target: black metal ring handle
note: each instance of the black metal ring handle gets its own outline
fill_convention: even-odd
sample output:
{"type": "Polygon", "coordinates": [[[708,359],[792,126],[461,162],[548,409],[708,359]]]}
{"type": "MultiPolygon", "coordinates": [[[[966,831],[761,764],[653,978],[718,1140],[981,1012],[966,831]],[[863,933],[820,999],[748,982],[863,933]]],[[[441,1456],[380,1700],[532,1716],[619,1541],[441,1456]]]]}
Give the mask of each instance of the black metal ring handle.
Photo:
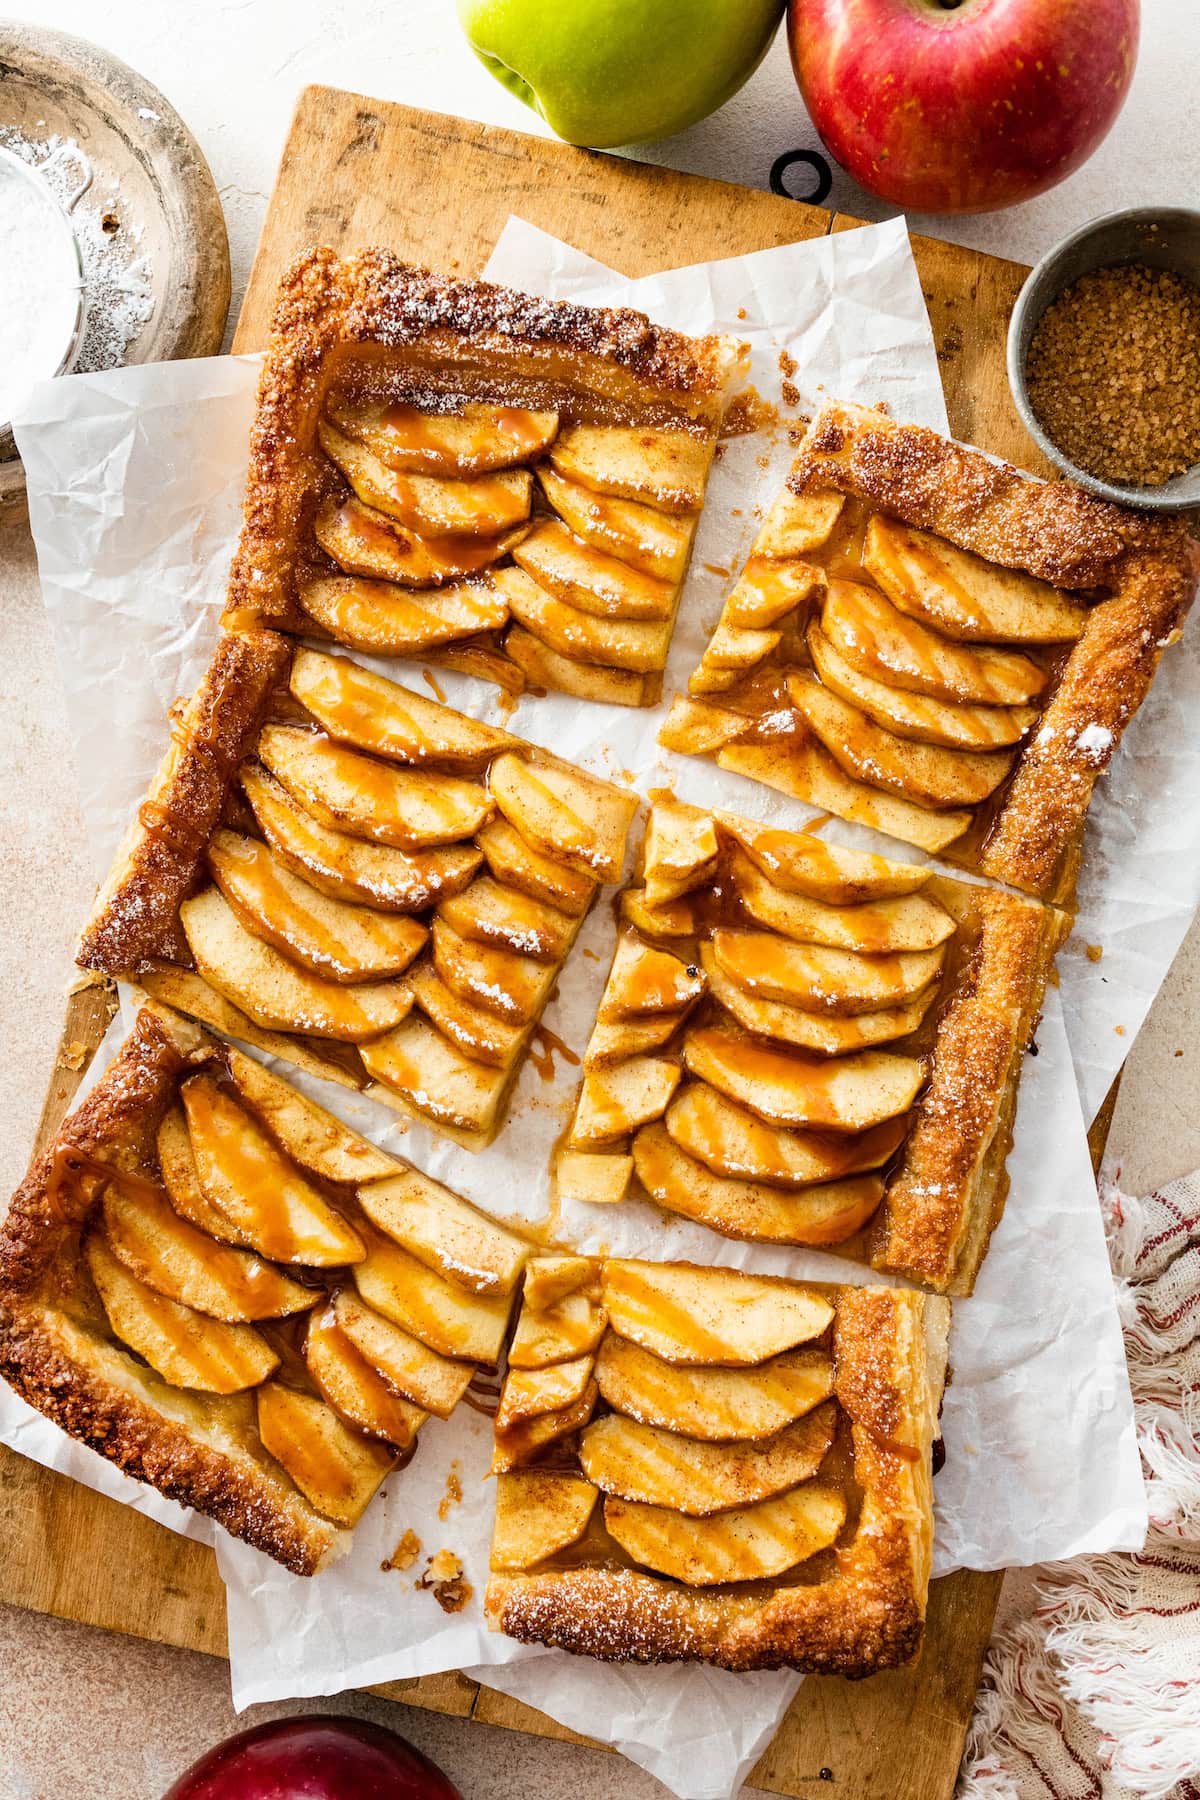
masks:
{"type": "Polygon", "coordinates": [[[833,178],[830,163],[819,153],[805,148],[785,152],[777,157],[771,168],[769,180],[771,191],[778,195],[812,205],[820,205],[831,193],[833,178]],[[784,175],[794,164],[801,164],[811,170],[815,177],[815,184],[812,193],[794,194],[784,183],[784,175]]]}

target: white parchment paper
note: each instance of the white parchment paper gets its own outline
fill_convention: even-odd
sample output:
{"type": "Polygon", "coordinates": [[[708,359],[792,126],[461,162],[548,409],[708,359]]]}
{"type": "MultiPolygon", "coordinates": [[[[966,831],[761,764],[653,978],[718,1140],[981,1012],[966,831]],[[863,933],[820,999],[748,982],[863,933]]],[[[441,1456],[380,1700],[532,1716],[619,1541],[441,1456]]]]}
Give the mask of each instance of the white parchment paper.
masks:
{"type": "MultiPolygon", "coordinates": [[[[1161,719],[1119,756],[1084,941],[1103,943],[1104,961],[1064,958],[1063,1011],[1053,990],[1021,1092],[1010,1203],[974,1298],[957,1306],[944,1423],[948,1458],[937,1484],[937,1569],[1004,1566],[1141,1543],[1146,1519],[1122,1351],[1072,1065],[1106,1087],[1166,971],[1200,889],[1200,826],[1178,802],[1199,773],[1185,725],[1196,717],[1187,656],[1175,651],[1161,719]],[[1120,848],[1123,806],[1137,817],[1141,875],[1135,883],[1120,848]],[[1103,1006],[1090,998],[1099,972],[1111,978],[1103,1006]]],[[[165,705],[194,686],[208,658],[236,531],[256,361],[218,358],[42,384],[17,428],[98,878],[165,745],[165,705]]],[[[730,1793],[766,1742],[797,1683],[793,1675],[731,1676],[698,1669],[625,1672],[517,1646],[484,1630],[481,1607],[491,1521],[486,1423],[463,1409],[449,1423],[430,1422],[413,1465],[389,1482],[358,1528],[350,1558],[308,1583],[197,1520],[190,1529],[215,1539],[228,1590],[234,1694],[240,1704],[465,1666],[574,1727],[607,1738],[691,1800],[730,1793]],[[412,1584],[430,1554],[445,1546],[461,1556],[476,1596],[452,1618],[412,1584]],[[406,1575],[379,1567],[407,1528],[422,1538],[422,1559],[406,1575]],[[450,1463],[457,1462],[463,1501],[443,1506],[450,1463]]],[[[945,428],[937,366],[916,273],[901,222],[631,283],[515,220],[497,247],[495,273],[538,292],[637,304],[684,330],[734,330],[753,344],[755,386],[784,412],[779,349],[794,357],[800,406],[813,408],[825,393],[890,404],[894,415],[945,428]]],[[[310,1088],[344,1117],[503,1217],[545,1216],[549,1151],[566,1118],[579,1072],[560,1059],[551,1082],[525,1067],[508,1126],[493,1149],[475,1157],[341,1088],[310,1088]]],[[[521,703],[509,727],[642,792],[666,781],[681,795],[798,826],[812,810],[708,765],[662,753],[654,741],[664,708],[645,715],[552,697],[521,703]]],[[[783,433],[731,441],[715,466],[665,688],[667,699],[695,664],[728,585],[786,468],[790,450],[783,433]]],[[[560,1226],[590,1247],[842,1279],[868,1277],[836,1257],[732,1244],[701,1227],[630,1204],[616,1209],[569,1209],[560,1226]]],[[[0,1438],[179,1527],[189,1516],[73,1444],[0,1387],[0,1438]]],[[[585,927],[545,1023],[577,1052],[585,1046],[613,944],[610,910],[600,906],[585,927]]],[[[437,671],[452,705],[497,720],[494,689],[437,671]]],[[[419,688],[416,667],[372,665],[419,688]]],[[[96,1073],[120,1039],[115,1026],[96,1073]]]]}

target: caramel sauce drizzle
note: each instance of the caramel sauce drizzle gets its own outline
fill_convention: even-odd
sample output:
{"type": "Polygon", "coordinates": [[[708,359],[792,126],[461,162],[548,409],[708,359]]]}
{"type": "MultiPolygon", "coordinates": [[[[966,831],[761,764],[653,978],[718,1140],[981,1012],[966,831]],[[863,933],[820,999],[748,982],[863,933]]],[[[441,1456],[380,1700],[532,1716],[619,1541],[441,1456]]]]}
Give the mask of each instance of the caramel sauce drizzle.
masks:
{"type": "Polygon", "coordinates": [[[573,1067],[579,1066],[581,1059],[560,1037],[543,1024],[539,1024],[532,1033],[528,1054],[542,1081],[549,1082],[555,1078],[556,1070],[554,1060],[555,1054],[559,1054],[567,1065],[573,1067]]]}

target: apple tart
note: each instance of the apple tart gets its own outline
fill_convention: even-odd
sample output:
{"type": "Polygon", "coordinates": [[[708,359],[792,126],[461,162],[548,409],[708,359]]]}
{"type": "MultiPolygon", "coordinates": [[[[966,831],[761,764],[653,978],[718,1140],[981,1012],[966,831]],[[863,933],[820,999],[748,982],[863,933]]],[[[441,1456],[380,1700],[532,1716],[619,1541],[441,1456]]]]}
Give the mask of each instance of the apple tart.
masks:
{"type": "Polygon", "coordinates": [[[415,1114],[474,1150],[491,1142],[542,1010],[599,887],[620,877],[635,798],[516,737],[379,677],[349,658],[301,646],[274,632],[223,632],[205,681],[176,722],[174,738],[82,934],[77,960],[85,967],[137,979],[149,993],[219,1031],[415,1114]]]}
{"type": "Polygon", "coordinates": [[[907,1662],[921,1645],[931,1559],[933,1456],[946,1361],[949,1302],[909,1290],[813,1285],[688,1264],[556,1256],[530,1259],[495,1426],[496,1513],[486,1610],[492,1627],[518,1639],[618,1662],[699,1661],[736,1670],[785,1667],[859,1677],[907,1662]]]}
{"type": "Polygon", "coordinates": [[[649,813],[637,884],[622,892],[617,945],[584,1061],[577,1106],[555,1166],[560,1197],[597,1205],[641,1197],[732,1238],[838,1248],[942,1292],[969,1293],[1003,1207],[1020,1062],[1037,1020],[1048,972],[1068,924],[1066,914],[1031,899],[736,817],[663,799],[649,813]]]}
{"type": "Polygon", "coordinates": [[[311,1574],[345,1551],[351,1531],[384,1479],[411,1459],[422,1422],[451,1414],[481,1367],[499,1363],[528,1245],[440,1184],[370,1144],[262,1065],[167,1007],[145,1005],[119,1055],[30,1170],[0,1231],[0,1372],[26,1401],[129,1474],[205,1514],[298,1574],[311,1574]]]}
{"type": "Polygon", "coordinates": [[[1070,901],[1091,793],[1149,687],[1163,649],[1177,637],[1195,591],[1196,549],[1182,524],[1102,503],[1064,481],[1041,483],[926,430],[894,423],[874,411],[835,403],[814,419],[689,684],[689,695],[677,697],[658,741],[669,748],[703,756],[844,819],[859,822],[1048,900],[1070,901]]]}
{"type": "Polygon", "coordinates": [[[253,430],[244,529],[231,576],[230,623],[264,625],[383,656],[420,657],[500,683],[512,692],[527,685],[634,707],[657,702],[677,605],[731,377],[742,363],[736,339],[683,337],[634,313],[554,303],[481,282],[454,282],[408,266],[380,249],[345,260],[316,249],[295,263],[281,284],[253,430]]]}

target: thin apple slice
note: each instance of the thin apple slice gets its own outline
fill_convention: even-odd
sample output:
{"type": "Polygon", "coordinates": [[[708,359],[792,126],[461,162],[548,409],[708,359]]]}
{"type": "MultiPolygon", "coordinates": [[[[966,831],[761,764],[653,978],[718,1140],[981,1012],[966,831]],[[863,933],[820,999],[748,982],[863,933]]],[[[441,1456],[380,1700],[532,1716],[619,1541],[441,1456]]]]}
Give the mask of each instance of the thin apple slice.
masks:
{"type": "Polygon", "coordinates": [[[874,1175],[806,1187],[798,1192],[786,1192],[772,1185],[719,1176],[679,1148],[660,1123],[639,1130],[633,1142],[634,1169],[644,1189],[662,1208],[703,1224],[728,1237],[775,1243],[820,1245],[844,1243],[871,1218],[883,1198],[884,1182],[874,1175]]]}
{"type": "Polygon", "coordinates": [[[538,961],[560,962],[571,946],[578,929],[578,918],[495,881],[489,876],[480,876],[465,890],[441,904],[437,916],[462,938],[509,949],[538,961]]]}
{"type": "Polygon", "coordinates": [[[706,983],[702,970],[667,952],[644,944],[629,933],[619,939],[598,1012],[599,1021],[610,1023],[640,1018],[647,1014],[678,1013],[695,1002],[704,991],[706,983]]]}
{"type": "Polygon", "coordinates": [[[604,1492],[627,1500],[668,1508],[692,1517],[708,1517],[731,1509],[754,1505],[815,1476],[833,1440],[836,1408],[828,1402],[763,1442],[735,1441],[721,1444],[696,1440],[611,1413],[589,1424],[580,1436],[580,1461],[585,1477],[604,1492]]]}
{"type": "Polygon", "coordinates": [[[940,990],[936,981],[906,1005],[847,1015],[803,1010],[797,1006],[758,998],[730,979],[719,964],[711,944],[700,947],[712,997],[748,1032],[824,1056],[836,1056],[899,1039],[917,1030],[940,990]]]}
{"type": "Polygon", "coordinates": [[[210,984],[261,1025],[359,1043],[388,1031],[406,1017],[412,1002],[401,982],[393,981],[339,985],[308,972],[244,928],[217,888],[211,886],[182,904],[179,913],[198,971],[210,984]]]}
{"type": "Polygon", "coordinates": [[[859,1133],[908,1111],[924,1083],[925,1069],[920,1059],[871,1050],[827,1060],[765,1046],[735,1034],[711,1027],[690,1031],[684,1039],[684,1061],[689,1071],[771,1124],[859,1133]]]}
{"type": "Polygon", "coordinates": [[[475,1294],[433,1269],[384,1234],[367,1229],[367,1256],[351,1270],[356,1287],[365,1304],[445,1358],[492,1364],[498,1362],[506,1334],[512,1298],[507,1293],[475,1294]]]}
{"type": "Polygon", "coordinates": [[[632,1057],[641,1056],[664,1045],[683,1022],[684,1012],[624,1020],[614,1023],[598,1022],[593,1029],[583,1060],[584,1070],[604,1069],[632,1057]]]}
{"type": "Polygon", "coordinates": [[[522,568],[507,566],[494,572],[493,581],[507,602],[513,618],[560,655],[581,662],[642,674],[663,669],[670,644],[671,620],[655,621],[639,618],[603,617],[576,607],[550,593],[522,568]]]}
{"type": "Polygon", "coordinates": [[[471,835],[493,812],[486,790],[477,783],[434,772],[398,768],[301,727],[269,725],[261,732],[256,750],[262,762],[299,804],[327,825],[410,852],[451,843],[471,835]]]}
{"type": "Polygon", "coordinates": [[[596,492],[646,504],[673,515],[700,512],[714,447],[711,440],[683,432],[634,427],[575,424],[564,428],[551,447],[550,461],[561,475],[596,492]]]}
{"type": "Polygon", "coordinates": [[[596,1384],[591,1380],[578,1400],[568,1406],[522,1420],[506,1429],[495,1432],[491,1473],[504,1474],[534,1460],[553,1443],[579,1430],[590,1418],[598,1396],[596,1384]]]}
{"type": "Polygon", "coordinates": [[[532,847],[603,883],[618,878],[624,861],[626,836],[637,806],[636,796],[619,792],[611,786],[581,772],[547,764],[532,766],[513,754],[498,757],[489,770],[489,789],[500,811],[532,847]]]}
{"type": "Polygon", "coordinates": [[[563,1296],[553,1303],[537,1309],[527,1302],[522,1308],[508,1355],[509,1370],[538,1370],[576,1361],[594,1351],[605,1329],[606,1319],[603,1310],[591,1292],[579,1289],[563,1296]]]}
{"type": "Polygon", "coordinates": [[[267,1379],[278,1365],[278,1357],[251,1324],[222,1322],[167,1297],[133,1275],[114,1254],[102,1235],[93,1231],[85,1242],[85,1260],[114,1334],[171,1386],[225,1395],[241,1392],[267,1379]]]}
{"type": "Polygon", "coordinates": [[[835,1309],[821,1291],[782,1279],[694,1265],[608,1259],[602,1264],[601,1295],[611,1329],[669,1363],[739,1367],[760,1363],[822,1335],[833,1319],[835,1309]]]}
{"type": "Polygon", "coordinates": [[[810,1012],[827,1012],[845,1017],[899,1007],[923,994],[941,971],[946,951],[941,946],[929,951],[875,956],[784,939],[773,933],[716,929],[710,944],[717,967],[734,983],[756,998],[779,1002],[810,1012]]]}
{"type": "Polygon", "coordinates": [[[848,663],[880,682],[950,702],[1003,707],[1021,707],[1036,699],[1045,689],[1049,672],[1033,659],[1017,652],[954,642],[897,609],[881,592],[862,583],[830,581],[821,613],[823,634],[848,663]]]}
{"type": "Polygon", "coordinates": [[[334,1307],[328,1304],[310,1318],[305,1336],[304,1351],[308,1371],[326,1401],[342,1418],[367,1436],[395,1446],[397,1450],[408,1449],[428,1414],[393,1392],[380,1374],[338,1327],[334,1307]]]}
{"type": "Polygon", "coordinates": [[[496,1430],[503,1431],[522,1421],[575,1404],[582,1396],[591,1377],[595,1360],[594,1355],[586,1354],[570,1360],[531,1370],[512,1368],[507,1373],[495,1421],[496,1430]]]}
{"type": "Polygon", "coordinates": [[[327,577],[303,583],[297,594],[301,608],[337,642],[369,654],[412,657],[484,632],[502,629],[510,617],[507,602],[495,587],[481,581],[447,583],[435,590],[411,591],[395,583],[354,577],[327,577]]]}
{"type": "Polygon", "coordinates": [[[895,736],[807,674],[790,673],[786,682],[792,703],[837,763],[849,774],[903,800],[935,808],[977,805],[987,798],[1011,771],[1012,752],[980,752],[951,749],[895,736]]]}
{"type": "Polygon", "coordinates": [[[531,1248],[525,1240],[508,1231],[452,1191],[414,1167],[385,1179],[360,1186],[356,1195],[365,1214],[385,1234],[449,1280],[476,1294],[510,1293],[517,1281],[531,1248]]]}
{"type": "Polygon", "coordinates": [[[309,971],[339,983],[354,984],[398,975],[407,968],[427,940],[427,929],[410,917],[379,912],[332,898],[295,875],[261,841],[219,829],[208,843],[207,860],[218,887],[238,918],[251,932],[309,971]]]}
{"type": "Polygon", "coordinates": [[[492,1067],[468,1057],[426,1020],[412,1015],[394,1031],[361,1047],[360,1054],[368,1073],[386,1089],[400,1096],[408,1106],[445,1130],[475,1139],[494,1130],[500,1106],[510,1079],[508,1071],[492,1067]]]}
{"type": "Polygon", "coordinates": [[[824,545],[830,537],[841,515],[845,497],[839,492],[829,490],[797,494],[785,486],[768,511],[754,547],[756,555],[771,558],[788,558],[804,556],[824,545]]]}
{"type": "Polygon", "coordinates": [[[334,899],[367,904],[378,910],[400,913],[419,912],[465,887],[477,871],[483,858],[473,845],[453,845],[409,854],[392,846],[369,843],[319,822],[297,804],[275,777],[254,763],[241,770],[240,783],[266,840],[286,867],[334,899]]]}
{"type": "Polygon", "coordinates": [[[641,1422],[711,1443],[768,1438],[818,1406],[833,1394],[834,1369],[831,1357],[821,1349],[795,1349],[750,1369],[689,1368],[666,1362],[629,1340],[610,1332],[600,1345],[595,1371],[602,1398],[616,1411],[641,1422]]]}
{"type": "Polygon", "coordinates": [[[863,554],[864,566],[895,606],[954,639],[1000,643],[1055,644],[1076,641],[1085,628],[1090,609],[1083,601],[1029,575],[1001,567],[893,519],[876,514],[868,525],[863,554]]]}
{"type": "Polygon", "coordinates": [[[414,1002],[426,1016],[465,1056],[499,1069],[510,1069],[528,1040],[530,1027],[525,1024],[508,1023],[457,994],[442,981],[431,962],[423,961],[408,975],[406,984],[414,1002]]]}
{"type": "Polygon", "coordinates": [[[442,1418],[448,1418],[467,1390],[474,1375],[474,1364],[454,1360],[442,1355],[368,1305],[350,1288],[339,1291],[334,1302],[334,1319],[345,1338],[380,1375],[389,1389],[426,1412],[442,1418]]]}
{"type": "Polygon", "coordinates": [[[507,468],[532,459],[547,448],[558,429],[557,412],[535,411],[489,402],[469,402],[452,412],[424,411],[413,405],[392,401],[357,402],[345,399],[329,403],[326,415],[335,428],[359,442],[392,470],[448,477],[468,477],[507,468]]]}
{"type": "Polygon", "coordinates": [[[692,696],[725,691],[737,685],[747,673],[775,652],[782,640],[782,630],[750,630],[734,627],[724,617],[709,640],[700,663],[689,678],[688,691],[692,696]]]}
{"type": "Polygon", "coordinates": [[[559,474],[550,464],[540,464],[537,474],[547,500],[578,539],[621,560],[625,565],[667,582],[678,583],[685,572],[694,528],[691,519],[673,516],[648,505],[599,494],[559,474]]]}
{"type": "Polygon", "coordinates": [[[932,950],[949,939],[957,929],[954,918],[928,895],[918,893],[846,907],[835,906],[776,887],[746,856],[735,850],[732,860],[733,880],[740,904],[754,921],[801,943],[854,950],[864,955],[932,950]]]}
{"type": "Polygon", "coordinates": [[[530,1022],[539,1014],[558,976],[558,966],[499,946],[463,937],[440,915],[434,918],[432,933],[434,967],[439,977],[456,995],[509,1023],[521,1025],[530,1022]]]}
{"type": "Polygon", "coordinates": [[[647,905],[654,906],[667,904],[699,886],[707,884],[716,869],[720,845],[713,816],[702,809],[671,801],[657,801],[651,809],[645,838],[643,878],[647,905]]]}
{"type": "Polygon", "coordinates": [[[712,754],[755,730],[755,719],[745,713],[717,705],[710,701],[679,694],[673,701],[667,718],[658,733],[658,743],[664,747],[684,754],[700,756],[712,754]]]}
{"type": "Polygon", "coordinates": [[[345,1126],[342,1122],[254,1059],[230,1045],[224,1048],[228,1072],[241,1097],[293,1161],[324,1180],[350,1185],[386,1178],[406,1166],[345,1126]]]}
{"type": "Polygon", "coordinates": [[[479,572],[509,552],[529,528],[524,523],[493,537],[462,535],[420,536],[352,496],[341,501],[331,496],[319,504],[312,529],[320,548],[348,575],[369,578],[412,588],[436,587],[479,572]]]}
{"type": "Polygon", "coordinates": [[[784,1494],[749,1507],[730,1510],[716,1519],[689,1520],[671,1509],[608,1497],[604,1507],[605,1527],[638,1563],[691,1587],[775,1577],[834,1543],[846,1519],[846,1502],[841,1490],[812,1480],[784,1494]]]}
{"type": "Polygon", "coordinates": [[[1038,709],[1026,707],[994,707],[953,703],[899,689],[862,673],[846,660],[814,622],[808,629],[807,641],[814,668],[826,687],[867,714],[873,721],[902,737],[959,749],[988,750],[1015,744],[1029,730],[1038,717],[1038,709]]]}
{"type": "Polygon", "coordinates": [[[425,538],[446,535],[494,536],[528,519],[532,498],[532,474],[522,468],[473,478],[445,477],[395,471],[386,465],[359,441],[345,436],[324,420],[318,423],[318,440],[323,451],[343,474],[359,500],[425,538]]]}
{"type": "Polygon", "coordinates": [[[567,867],[560,861],[533,848],[503,816],[492,819],[477,835],[476,840],[496,881],[577,918],[585,912],[596,894],[595,878],[567,867]]]}
{"type": "Polygon", "coordinates": [[[258,1432],[265,1448],[283,1468],[317,1512],[346,1528],[355,1525],[396,1460],[393,1451],[353,1430],[322,1400],[276,1381],[262,1386],[257,1395],[258,1432]]]}
{"type": "Polygon", "coordinates": [[[158,1128],[156,1146],[162,1180],[172,1207],[178,1216],[218,1243],[246,1246],[250,1243],[249,1237],[206,1198],[200,1185],[186,1119],[182,1106],[177,1101],[168,1108],[158,1128]]]}
{"type": "Polygon", "coordinates": [[[643,572],[575,536],[559,519],[540,519],[513,552],[515,562],[545,591],[578,610],[604,618],[627,620],[668,621],[673,616],[677,585],[643,572]]]}
{"type": "Polygon", "coordinates": [[[626,1154],[596,1153],[563,1148],[558,1154],[554,1167],[556,1193],[561,1202],[597,1205],[615,1205],[625,1198],[632,1180],[633,1170],[632,1157],[626,1154]]]}
{"type": "Polygon", "coordinates": [[[819,569],[801,562],[776,561],[756,553],[747,562],[725,603],[722,618],[730,627],[748,630],[767,630],[778,625],[793,612],[823,590],[824,578],[819,569]]]}
{"type": "Polygon", "coordinates": [[[127,1191],[114,1182],[106,1189],[103,1202],[104,1229],[110,1250],[132,1275],[158,1293],[216,1319],[237,1323],[284,1316],[311,1308],[319,1297],[314,1291],[294,1281],[256,1255],[215,1242],[175,1212],[168,1200],[147,1190],[127,1191]]]}
{"type": "Polygon", "coordinates": [[[872,853],[851,850],[807,834],[759,827],[723,814],[720,821],[754,865],[779,889],[833,905],[851,905],[900,897],[915,892],[928,883],[931,871],[925,864],[899,864],[872,853]]]}
{"type": "Polygon", "coordinates": [[[477,776],[497,753],[523,747],[512,734],[480,722],[376,674],[346,657],[300,648],[294,651],[289,680],[291,695],[314,716],[331,737],[367,752],[413,766],[431,765],[477,776]]]}
{"type": "Polygon", "coordinates": [[[247,1243],[274,1260],[316,1267],[328,1267],[358,1261],[364,1253],[363,1239],[278,1149],[251,1114],[206,1071],[187,1078],[180,1089],[199,1186],[208,1202],[228,1218],[247,1243]]]}
{"type": "Polygon", "coordinates": [[[680,1067],[674,1063],[646,1056],[608,1067],[586,1069],[571,1129],[572,1146],[602,1145],[620,1139],[645,1122],[661,1117],[680,1079],[680,1067]]]}
{"type": "Polygon", "coordinates": [[[694,936],[699,929],[700,919],[696,907],[685,898],[659,906],[652,906],[647,902],[644,889],[629,888],[623,891],[620,897],[620,917],[648,937],[669,939],[694,936]]]}
{"type": "Polygon", "coordinates": [[[498,1572],[521,1572],[574,1544],[584,1535],[598,1500],[598,1490],[579,1478],[559,1471],[537,1469],[505,1473],[497,1476],[495,1521],[491,1549],[491,1570],[498,1572]]]}
{"type": "Polygon", "coordinates": [[[573,1253],[560,1253],[537,1256],[531,1259],[526,1266],[523,1285],[523,1303],[536,1312],[544,1312],[571,1294],[582,1290],[594,1298],[597,1292],[598,1265],[592,1257],[573,1253]]]}
{"type": "MultiPolygon", "coordinates": [[[[691,1083],[675,1096],[666,1116],[666,1129],[674,1143],[716,1175],[790,1189],[828,1182],[876,1169],[888,1161],[908,1134],[908,1120],[895,1118],[859,1135],[786,1131],[770,1125],[705,1083],[691,1083]]],[[[659,1127],[647,1127],[647,1136],[656,1131],[659,1127]]]]}
{"type": "Polygon", "coordinates": [[[554,690],[595,703],[639,707],[656,703],[661,689],[661,673],[643,674],[581,662],[562,655],[518,624],[513,624],[504,639],[505,654],[521,673],[528,687],[554,690]]]}

